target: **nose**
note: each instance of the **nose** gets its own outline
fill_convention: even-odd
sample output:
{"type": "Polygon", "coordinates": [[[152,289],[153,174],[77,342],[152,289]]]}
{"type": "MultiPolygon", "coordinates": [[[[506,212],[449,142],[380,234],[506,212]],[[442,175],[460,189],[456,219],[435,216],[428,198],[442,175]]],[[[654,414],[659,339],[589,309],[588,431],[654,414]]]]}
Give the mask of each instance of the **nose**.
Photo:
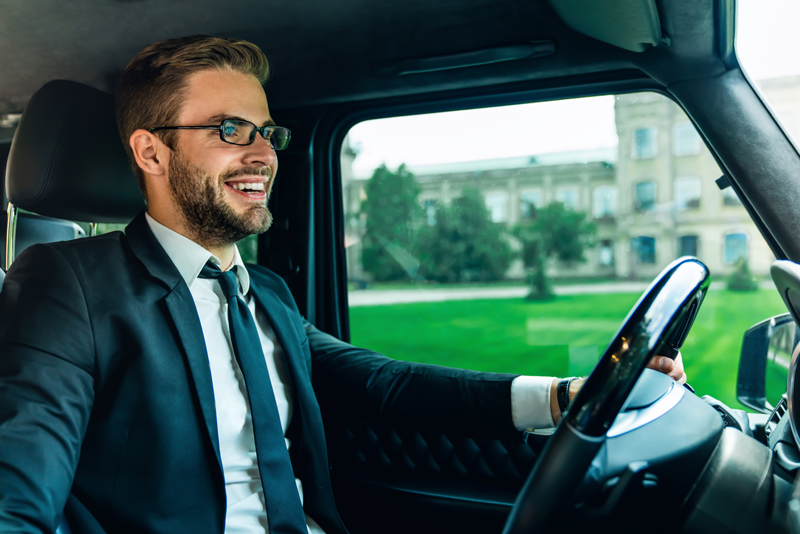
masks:
{"type": "Polygon", "coordinates": [[[246,156],[248,165],[256,166],[274,166],[277,162],[277,155],[270,142],[265,139],[260,135],[256,135],[252,144],[248,146],[248,150],[246,156]]]}

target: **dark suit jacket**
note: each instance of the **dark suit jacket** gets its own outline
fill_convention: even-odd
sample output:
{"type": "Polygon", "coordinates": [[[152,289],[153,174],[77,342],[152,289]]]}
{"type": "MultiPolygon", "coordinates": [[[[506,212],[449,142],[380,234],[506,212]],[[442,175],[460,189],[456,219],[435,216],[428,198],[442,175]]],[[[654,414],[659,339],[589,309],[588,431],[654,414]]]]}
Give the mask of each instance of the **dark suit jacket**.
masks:
{"type": "MultiPolygon", "coordinates": [[[[125,231],[92,238],[32,247],[20,256],[9,271],[0,296],[0,532],[48,532],[54,529],[70,494],[108,532],[198,533],[223,531],[226,502],[210,370],[201,327],[189,289],[140,214],[125,231]]],[[[296,391],[294,415],[289,430],[294,470],[304,483],[306,511],[330,534],[346,532],[335,509],[319,406],[354,407],[394,424],[410,423],[448,431],[470,428],[500,434],[513,431],[509,404],[511,375],[493,375],[396,361],[351,346],[317,330],[302,318],[283,279],[261,267],[249,266],[254,299],[268,317],[285,352],[296,391]]]]}

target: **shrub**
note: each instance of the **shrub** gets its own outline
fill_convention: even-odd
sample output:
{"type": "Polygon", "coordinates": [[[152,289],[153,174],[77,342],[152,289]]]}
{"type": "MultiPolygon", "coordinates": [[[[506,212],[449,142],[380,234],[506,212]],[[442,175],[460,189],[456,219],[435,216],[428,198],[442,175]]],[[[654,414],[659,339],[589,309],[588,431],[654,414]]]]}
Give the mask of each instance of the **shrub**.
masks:
{"type": "Polygon", "coordinates": [[[749,269],[748,263],[746,259],[739,259],[734,270],[729,277],[728,282],[728,289],[736,291],[753,291],[758,289],[758,282],[752,274],[749,269]]]}

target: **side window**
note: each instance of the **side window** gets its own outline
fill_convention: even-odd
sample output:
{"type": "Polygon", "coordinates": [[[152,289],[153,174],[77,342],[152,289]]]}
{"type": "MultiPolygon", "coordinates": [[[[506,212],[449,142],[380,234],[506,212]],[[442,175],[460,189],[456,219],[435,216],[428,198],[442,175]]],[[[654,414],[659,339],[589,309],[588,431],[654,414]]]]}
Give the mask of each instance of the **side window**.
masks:
{"type": "Polygon", "coordinates": [[[698,209],[700,205],[701,189],[701,180],[697,177],[680,177],[675,180],[674,198],[676,210],[698,209]]]}
{"type": "Polygon", "coordinates": [[[679,237],[678,242],[678,256],[698,256],[698,236],[694,235],[687,235],[679,237]]]}
{"type": "Polygon", "coordinates": [[[736,259],[747,256],[752,276],[767,278],[773,257],[741,203],[726,205],[724,218],[716,215],[727,193],[714,194],[721,171],[682,110],[668,98],[655,93],[636,93],[373,120],[359,123],[349,131],[342,148],[341,166],[352,342],[395,358],[480,370],[552,376],[587,375],[623,319],[652,279],[678,256],[693,255],[705,262],[717,283],[706,299],[682,353],[694,387],[735,406],[735,376],[722,379],[702,370],[721,362],[734,367],[744,329],[785,309],[778,295],[765,290],[743,295],[723,288],[737,267],[736,259]],[[491,125],[493,135],[475,137],[482,125],[491,125]],[[735,319],[719,321],[732,308],[740,310],[735,319]]]}
{"type": "Polygon", "coordinates": [[[635,184],[635,196],[634,203],[636,211],[645,212],[654,211],[656,204],[656,185],[654,182],[648,181],[635,184]]]}
{"type": "Polygon", "coordinates": [[[489,211],[492,222],[499,223],[507,222],[507,212],[508,196],[506,192],[490,192],[485,197],[485,201],[486,207],[489,211]]]}
{"type": "Polygon", "coordinates": [[[599,242],[598,247],[598,262],[599,266],[604,267],[613,267],[614,263],[613,241],[605,239],[599,242]]]}
{"type": "Polygon", "coordinates": [[[655,238],[648,236],[638,236],[632,240],[632,245],[631,247],[634,253],[634,259],[642,264],[654,264],[656,261],[656,242],[655,238]]]}
{"type": "Polygon", "coordinates": [[[726,264],[734,264],[741,260],[748,260],[747,239],[747,235],[743,233],[733,233],[731,234],[727,234],[724,239],[724,260],[726,264]]]}
{"type": "Polygon", "coordinates": [[[611,218],[616,214],[617,208],[617,188],[610,186],[599,186],[594,189],[593,196],[593,214],[596,219],[611,218]]]}
{"type": "Polygon", "coordinates": [[[741,202],[736,193],[731,186],[721,191],[722,199],[724,206],[742,206],[741,202]]]}
{"type": "Polygon", "coordinates": [[[523,190],[520,195],[520,220],[530,220],[534,219],[537,210],[539,210],[542,206],[541,192],[538,190],[523,190]]]}
{"type": "Polygon", "coordinates": [[[563,204],[566,209],[574,210],[578,209],[579,201],[579,193],[577,188],[573,187],[564,187],[557,189],[555,197],[557,201],[563,204]]]}
{"type": "Polygon", "coordinates": [[[691,123],[677,123],[673,128],[673,152],[674,156],[692,156],[700,154],[702,143],[700,138],[695,129],[691,123]]]}
{"type": "Polygon", "coordinates": [[[655,157],[657,153],[656,134],[656,128],[639,128],[634,131],[633,141],[632,156],[635,159],[642,159],[655,157]]]}

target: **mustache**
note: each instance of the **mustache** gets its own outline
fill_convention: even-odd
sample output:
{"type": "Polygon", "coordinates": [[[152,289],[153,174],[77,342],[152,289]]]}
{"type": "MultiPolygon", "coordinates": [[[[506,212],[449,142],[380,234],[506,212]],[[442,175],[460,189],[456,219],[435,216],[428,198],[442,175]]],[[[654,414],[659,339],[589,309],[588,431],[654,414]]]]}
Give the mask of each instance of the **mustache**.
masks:
{"type": "Polygon", "coordinates": [[[223,173],[220,177],[221,181],[224,181],[241,176],[264,176],[270,179],[273,177],[273,171],[271,167],[264,166],[266,167],[245,167],[233,170],[229,170],[223,173]]]}

